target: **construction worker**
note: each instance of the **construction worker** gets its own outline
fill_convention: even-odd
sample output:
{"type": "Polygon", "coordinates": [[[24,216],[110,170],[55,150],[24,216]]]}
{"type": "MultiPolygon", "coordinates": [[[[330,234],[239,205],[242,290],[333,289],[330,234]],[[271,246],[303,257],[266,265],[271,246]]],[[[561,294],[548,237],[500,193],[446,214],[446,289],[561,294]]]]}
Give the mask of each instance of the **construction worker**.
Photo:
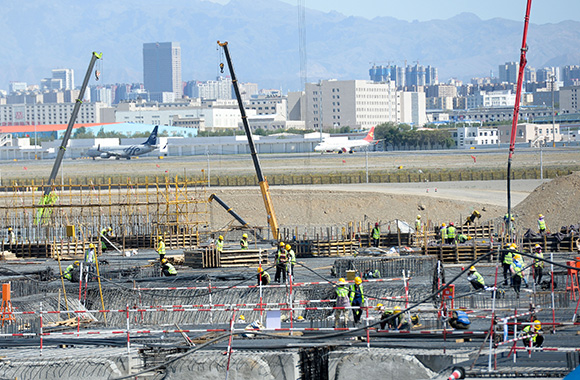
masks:
{"type": "Polygon", "coordinates": [[[518,254],[514,254],[514,261],[516,265],[520,270],[522,274],[522,281],[523,281],[526,288],[528,288],[529,287],[527,279],[527,274],[528,274],[524,259],[523,259],[522,255],[518,254]]]}
{"type": "Polygon", "coordinates": [[[286,267],[288,259],[287,253],[283,242],[281,242],[275,261],[276,267],[275,282],[280,283],[281,275],[283,279],[283,283],[287,282],[286,281],[287,267],[286,267]]]}
{"type": "Polygon", "coordinates": [[[379,303],[375,308],[375,310],[379,311],[380,317],[380,326],[381,330],[385,330],[387,323],[391,323],[392,319],[388,319],[393,315],[393,311],[385,309],[384,305],[379,303]]]}
{"type": "Polygon", "coordinates": [[[401,307],[399,306],[395,306],[394,310],[394,314],[396,315],[394,319],[394,326],[395,324],[397,330],[409,330],[410,327],[406,313],[402,313],[401,311],[401,307]]]}
{"type": "Polygon", "coordinates": [[[101,240],[101,249],[103,252],[107,250],[106,240],[112,236],[112,228],[110,227],[104,227],[101,231],[101,235],[104,239],[101,240]]]}
{"type": "Polygon", "coordinates": [[[285,247],[286,252],[287,250],[288,263],[287,268],[293,282],[294,274],[294,267],[296,263],[296,255],[292,248],[290,244],[286,244],[285,247]]]}
{"type": "Polygon", "coordinates": [[[440,230],[440,234],[441,242],[444,243],[447,241],[447,231],[446,224],[444,223],[442,223],[440,230]]]}
{"type": "Polygon", "coordinates": [[[219,235],[219,236],[216,242],[216,249],[219,253],[223,252],[224,240],[224,239],[222,235],[219,235]]]}
{"type": "Polygon", "coordinates": [[[469,270],[467,279],[471,284],[476,291],[478,290],[485,289],[485,282],[483,276],[478,272],[474,266],[471,266],[469,270]]]}
{"type": "Polygon", "coordinates": [[[520,264],[517,259],[517,257],[521,255],[515,254],[513,258],[513,260],[510,267],[510,271],[512,275],[512,284],[517,296],[518,299],[519,297],[520,289],[523,276],[523,266],[521,266],[521,262],[520,264]]]}
{"type": "Polygon", "coordinates": [[[158,246],[157,250],[159,257],[160,262],[164,259],[166,252],[165,244],[162,236],[158,236],[158,246]]]}
{"type": "Polygon", "coordinates": [[[248,235],[245,233],[244,233],[241,238],[240,243],[241,250],[245,250],[249,249],[248,235]]]}
{"type": "Polygon", "coordinates": [[[363,312],[361,308],[364,304],[364,294],[362,282],[361,278],[357,276],[354,280],[354,284],[350,286],[349,295],[350,305],[354,307],[359,307],[359,309],[353,309],[354,326],[356,326],[359,322],[363,312]]]}
{"type": "MultiPolygon", "coordinates": [[[[340,278],[337,284],[336,291],[337,300],[336,301],[336,308],[346,308],[350,306],[349,291],[347,283],[344,278],[340,278]]],[[[343,327],[347,327],[348,323],[348,309],[335,309],[335,328],[343,327]]]]}
{"type": "Polygon", "coordinates": [[[468,236],[464,234],[459,234],[457,238],[458,242],[460,243],[464,243],[469,240],[469,236],[468,236]]]}
{"type": "Polygon", "coordinates": [[[447,236],[446,243],[450,244],[454,244],[455,243],[456,235],[456,229],[453,222],[449,222],[449,227],[447,227],[447,236]]]}
{"type": "Polygon", "coordinates": [[[14,244],[16,243],[16,239],[15,234],[12,228],[13,227],[8,227],[8,244],[14,244]]]}
{"type": "Polygon", "coordinates": [[[538,223],[538,225],[539,233],[543,235],[546,233],[546,223],[542,214],[539,214],[538,223]]]}
{"type": "Polygon", "coordinates": [[[513,261],[514,245],[510,243],[507,243],[505,247],[506,250],[502,252],[503,257],[502,258],[502,262],[504,282],[504,286],[507,286],[508,282],[508,274],[510,278],[510,285],[512,284],[510,270],[513,261]]]}
{"type": "Polygon", "coordinates": [[[373,247],[379,247],[380,240],[380,236],[381,232],[380,229],[379,224],[380,223],[376,222],[372,232],[373,247]]]}
{"type": "Polygon", "coordinates": [[[63,274],[63,277],[71,282],[75,282],[76,273],[75,273],[77,268],[80,264],[79,261],[75,261],[74,263],[69,265],[65,270],[63,274]]]}
{"type": "Polygon", "coordinates": [[[165,276],[176,276],[177,274],[177,272],[174,266],[170,263],[169,263],[167,259],[163,258],[161,261],[162,265],[162,274],[165,276]]]}
{"type": "Polygon", "coordinates": [[[522,329],[522,332],[520,333],[520,337],[526,337],[522,340],[525,347],[530,347],[530,339],[532,347],[542,347],[544,339],[541,333],[541,324],[539,320],[535,320],[531,325],[528,325],[522,329]]]}
{"type": "Polygon", "coordinates": [[[271,279],[270,275],[260,267],[258,267],[258,272],[257,277],[258,285],[267,285],[270,283],[271,279]]]}
{"type": "Polygon", "coordinates": [[[470,321],[467,313],[463,311],[453,311],[452,313],[452,317],[448,319],[449,325],[455,329],[468,329],[471,323],[470,321]]]}
{"type": "Polygon", "coordinates": [[[415,223],[415,229],[417,234],[422,233],[422,229],[421,216],[419,215],[417,215],[415,223]]]}
{"type": "Polygon", "coordinates": [[[95,264],[96,260],[95,249],[95,245],[92,243],[90,243],[88,249],[85,253],[84,260],[85,264],[90,265],[95,264]]]}
{"type": "Polygon", "coordinates": [[[481,216],[481,214],[476,210],[474,210],[471,215],[467,218],[464,224],[465,225],[469,225],[474,224],[475,220],[475,219],[479,219],[481,216]]]}
{"type": "Polygon", "coordinates": [[[534,275],[535,283],[536,285],[540,285],[543,274],[543,269],[544,265],[542,249],[540,245],[536,244],[534,248],[534,275]]]}

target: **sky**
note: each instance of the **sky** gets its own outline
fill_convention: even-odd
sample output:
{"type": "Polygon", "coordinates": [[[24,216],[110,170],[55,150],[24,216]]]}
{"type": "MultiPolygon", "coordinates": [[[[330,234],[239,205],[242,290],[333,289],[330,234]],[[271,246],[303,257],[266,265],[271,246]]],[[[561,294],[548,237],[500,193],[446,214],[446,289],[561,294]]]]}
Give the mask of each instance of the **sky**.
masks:
{"type": "MultiPolygon", "coordinates": [[[[304,0],[305,7],[326,12],[334,10],[349,16],[361,16],[367,18],[373,18],[377,16],[389,16],[397,19],[409,21],[417,20],[424,21],[435,19],[447,19],[463,12],[474,13],[482,19],[486,20],[498,17],[523,22],[526,8],[527,0],[378,0],[364,0],[360,1],[344,0],[304,0]]],[[[549,23],[555,23],[566,20],[580,21],[580,0],[533,0],[532,5],[530,19],[532,23],[542,24],[549,23]]],[[[290,4],[296,5],[298,0],[281,0],[290,4]]]]}

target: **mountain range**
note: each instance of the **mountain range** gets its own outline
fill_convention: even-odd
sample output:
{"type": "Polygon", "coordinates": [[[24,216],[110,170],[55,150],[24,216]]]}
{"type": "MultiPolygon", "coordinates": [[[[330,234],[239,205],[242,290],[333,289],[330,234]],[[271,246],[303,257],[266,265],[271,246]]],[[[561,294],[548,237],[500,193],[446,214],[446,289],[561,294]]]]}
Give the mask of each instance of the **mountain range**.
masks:
{"type": "MultiPolygon", "coordinates": [[[[202,0],[174,0],[166,2],[100,0],[95,2],[63,0],[57,2],[4,0],[0,20],[0,33],[3,37],[5,53],[0,56],[0,88],[7,89],[8,81],[24,81],[30,84],[38,84],[42,78],[49,77],[53,68],[75,68],[75,82],[79,86],[93,51],[103,52],[103,59],[98,66],[102,83],[125,83],[142,82],[142,44],[148,42],[180,42],[182,53],[182,77],[184,81],[214,79],[219,73],[219,63],[223,61],[216,40],[228,41],[239,81],[258,83],[261,88],[280,88],[294,91],[300,88],[299,39],[298,7],[276,0],[232,0],[224,5],[202,0]]],[[[501,63],[518,60],[524,23],[500,18],[482,20],[472,13],[460,13],[443,20],[408,22],[389,17],[364,18],[346,16],[336,12],[327,13],[306,9],[305,23],[308,82],[323,79],[369,79],[368,71],[372,63],[401,65],[417,63],[438,67],[440,81],[444,82],[453,77],[463,80],[490,75],[501,63]]],[[[566,21],[555,24],[534,24],[532,10],[528,40],[528,65],[532,67],[557,66],[580,63],[580,22],[566,21]]]]}

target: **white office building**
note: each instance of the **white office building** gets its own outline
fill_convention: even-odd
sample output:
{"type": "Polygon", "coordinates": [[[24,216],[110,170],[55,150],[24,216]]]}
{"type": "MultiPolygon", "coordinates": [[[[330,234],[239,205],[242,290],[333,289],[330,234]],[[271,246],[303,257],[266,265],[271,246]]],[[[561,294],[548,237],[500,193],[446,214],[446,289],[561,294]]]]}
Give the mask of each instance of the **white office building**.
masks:
{"type": "MultiPolygon", "coordinates": [[[[0,125],[32,125],[55,124],[66,124],[69,122],[75,103],[38,103],[36,104],[12,104],[0,105],[0,125]]],[[[101,122],[101,110],[106,106],[102,103],[96,102],[95,103],[83,102],[80,108],[76,121],[77,124],[82,123],[97,123],[101,122]]]]}
{"type": "Polygon", "coordinates": [[[323,80],[317,83],[307,83],[305,90],[305,102],[306,128],[311,129],[327,129],[348,126],[354,129],[368,129],[384,122],[397,121],[397,92],[393,81],[383,82],[376,82],[364,80],[349,80],[345,81],[331,80],[323,80]]]}
{"type": "Polygon", "coordinates": [[[499,137],[498,130],[494,128],[486,128],[478,126],[472,126],[468,127],[460,127],[455,129],[457,130],[451,133],[456,142],[458,148],[485,147],[490,147],[499,145],[499,137]]]}
{"type": "Polygon", "coordinates": [[[516,95],[512,94],[510,90],[506,90],[504,91],[496,91],[492,92],[480,91],[478,93],[471,95],[467,97],[467,108],[470,109],[480,108],[503,107],[512,107],[515,105],[515,101],[516,95]]]}

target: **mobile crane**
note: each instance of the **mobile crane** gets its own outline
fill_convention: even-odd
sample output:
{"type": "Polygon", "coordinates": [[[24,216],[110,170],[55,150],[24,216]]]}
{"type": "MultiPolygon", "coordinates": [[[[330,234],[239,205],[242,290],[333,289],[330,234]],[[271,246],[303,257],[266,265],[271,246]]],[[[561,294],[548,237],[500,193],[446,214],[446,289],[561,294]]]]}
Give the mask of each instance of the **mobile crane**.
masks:
{"type": "MultiPolygon", "coordinates": [[[[217,41],[218,45],[222,47],[224,51],[226,60],[228,65],[234,90],[240,111],[244,128],[248,141],[253,162],[255,168],[267,214],[268,222],[275,240],[278,240],[279,236],[279,228],[276,216],[274,210],[270,194],[268,182],[263,175],[250,128],[248,123],[246,114],[241,97],[237,80],[229,52],[227,41],[223,42],[217,41]]],[[[223,70],[223,63],[219,65],[223,70]]]]}

